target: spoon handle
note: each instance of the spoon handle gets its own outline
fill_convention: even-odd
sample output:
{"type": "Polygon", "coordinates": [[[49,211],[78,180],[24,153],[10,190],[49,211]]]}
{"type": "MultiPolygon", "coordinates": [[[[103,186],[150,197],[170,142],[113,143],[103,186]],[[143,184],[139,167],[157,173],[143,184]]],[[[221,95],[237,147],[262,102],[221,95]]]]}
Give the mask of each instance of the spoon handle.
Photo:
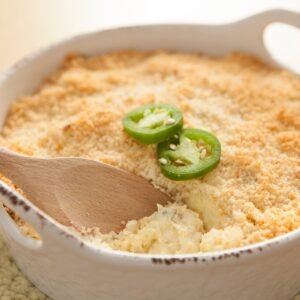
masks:
{"type": "Polygon", "coordinates": [[[63,166],[61,163],[45,159],[29,157],[0,148],[0,172],[15,183],[25,194],[29,196],[32,203],[64,225],[70,225],[70,221],[62,210],[56,197],[55,188],[60,173],[63,166]]]}
{"type": "Polygon", "coordinates": [[[20,180],[20,184],[23,180],[23,175],[24,175],[22,171],[25,166],[25,170],[28,170],[32,164],[28,164],[28,159],[24,155],[12,152],[6,149],[2,148],[0,148],[0,173],[7,177],[13,181],[14,181],[17,185],[20,180]]]}

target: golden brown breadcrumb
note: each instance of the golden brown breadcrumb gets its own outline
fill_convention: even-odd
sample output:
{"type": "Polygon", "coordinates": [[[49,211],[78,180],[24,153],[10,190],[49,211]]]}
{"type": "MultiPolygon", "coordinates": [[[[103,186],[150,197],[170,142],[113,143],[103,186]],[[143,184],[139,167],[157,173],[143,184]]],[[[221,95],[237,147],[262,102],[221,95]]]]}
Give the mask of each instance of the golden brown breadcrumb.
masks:
{"type": "Polygon", "coordinates": [[[233,54],[220,58],[214,58],[202,55],[165,52],[145,52],[125,51],[110,53],[99,57],[68,56],[60,70],[50,77],[35,94],[23,97],[13,104],[0,137],[0,145],[30,155],[43,157],[76,156],[98,160],[133,172],[148,179],[174,197],[175,203],[158,209],[153,215],[140,220],[130,221],[121,233],[102,234],[95,230],[88,230],[84,236],[90,241],[116,249],[134,252],[153,253],[182,253],[214,251],[246,245],[266,240],[291,231],[300,227],[300,78],[287,71],[268,67],[254,57],[243,54],[233,54]],[[126,113],[139,106],[154,102],[173,103],[183,111],[185,127],[201,128],[213,132],[222,143],[221,163],[216,169],[203,178],[182,182],[171,181],[162,175],[155,157],[155,145],[141,145],[124,133],[121,120],[126,113]]]}

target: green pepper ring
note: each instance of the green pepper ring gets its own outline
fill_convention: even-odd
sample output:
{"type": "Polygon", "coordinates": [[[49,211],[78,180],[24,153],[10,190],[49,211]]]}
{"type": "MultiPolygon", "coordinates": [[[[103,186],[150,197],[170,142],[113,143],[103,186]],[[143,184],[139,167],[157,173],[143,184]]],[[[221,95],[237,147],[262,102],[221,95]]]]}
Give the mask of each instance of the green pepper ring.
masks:
{"type": "Polygon", "coordinates": [[[144,144],[156,144],[166,140],[171,137],[179,131],[180,131],[183,125],[183,117],[182,113],[176,106],[168,104],[150,104],[137,109],[130,112],[124,117],[123,121],[123,125],[125,130],[127,134],[144,144]],[[143,117],[146,110],[153,110],[157,108],[165,109],[170,113],[170,117],[174,119],[174,123],[167,125],[162,125],[156,128],[140,128],[137,122],[143,117]]]}
{"type": "Polygon", "coordinates": [[[157,155],[158,159],[164,158],[167,162],[165,165],[161,164],[160,166],[163,174],[170,179],[179,181],[184,180],[192,179],[206,174],[215,168],[219,164],[221,153],[221,145],[218,139],[214,135],[209,132],[203,130],[197,129],[193,129],[189,128],[183,130],[180,134],[192,140],[197,140],[201,139],[206,143],[211,146],[211,155],[204,159],[200,160],[198,164],[183,166],[177,166],[173,165],[170,161],[170,144],[174,143],[178,143],[178,139],[175,139],[163,142],[157,145],[157,155]]]}

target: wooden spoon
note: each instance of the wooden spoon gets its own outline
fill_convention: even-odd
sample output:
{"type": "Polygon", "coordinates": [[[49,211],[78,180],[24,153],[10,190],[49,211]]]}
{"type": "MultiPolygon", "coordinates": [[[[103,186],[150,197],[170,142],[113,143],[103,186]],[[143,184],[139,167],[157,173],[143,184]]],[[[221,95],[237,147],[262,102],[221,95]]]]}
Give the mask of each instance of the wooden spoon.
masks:
{"type": "Polygon", "coordinates": [[[30,201],[39,208],[60,223],[67,226],[73,225],[77,228],[88,227],[98,227],[103,234],[112,231],[120,231],[124,226],[124,222],[134,219],[138,219],[151,214],[157,209],[157,204],[165,204],[171,200],[167,195],[154,188],[147,180],[117,168],[91,160],[76,158],[65,158],[45,159],[29,157],[6,150],[0,148],[0,172],[14,182],[17,186],[23,190],[30,201]]]}

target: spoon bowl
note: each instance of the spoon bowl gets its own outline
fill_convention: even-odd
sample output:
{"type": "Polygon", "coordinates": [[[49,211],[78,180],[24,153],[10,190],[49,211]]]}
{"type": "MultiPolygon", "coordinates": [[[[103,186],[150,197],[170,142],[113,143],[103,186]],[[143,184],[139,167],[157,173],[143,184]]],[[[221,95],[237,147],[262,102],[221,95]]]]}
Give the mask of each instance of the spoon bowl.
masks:
{"type": "Polygon", "coordinates": [[[66,158],[44,159],[31,157],[0,149],[0,171],[22,189],[31,202],[55,220],[66,226],[73,226],[79,229],[95,227],[99,228],[102,233],[107,233],[113,231],[119,232],[129,220],[138,219],[151,214],[157,209],[157,204],[164,205],[171,200],[168,196],[152,186],[147,180],[126,171],[92,160],[77,158],[66,158]]]}

